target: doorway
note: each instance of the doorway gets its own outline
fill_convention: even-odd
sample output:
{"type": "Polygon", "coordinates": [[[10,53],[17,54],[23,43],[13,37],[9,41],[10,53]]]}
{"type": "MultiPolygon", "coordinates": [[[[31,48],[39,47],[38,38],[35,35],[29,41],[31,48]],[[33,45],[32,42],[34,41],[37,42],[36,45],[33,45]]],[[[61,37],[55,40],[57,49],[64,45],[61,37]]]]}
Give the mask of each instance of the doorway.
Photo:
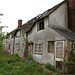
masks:
{"type": "Polygon", "coordinates": [[[55,44],[55,66],[59,68],[60,67],[56,64],[60,64],[58,63],[64,60],[64,41],[56,41],[55,44]]]}

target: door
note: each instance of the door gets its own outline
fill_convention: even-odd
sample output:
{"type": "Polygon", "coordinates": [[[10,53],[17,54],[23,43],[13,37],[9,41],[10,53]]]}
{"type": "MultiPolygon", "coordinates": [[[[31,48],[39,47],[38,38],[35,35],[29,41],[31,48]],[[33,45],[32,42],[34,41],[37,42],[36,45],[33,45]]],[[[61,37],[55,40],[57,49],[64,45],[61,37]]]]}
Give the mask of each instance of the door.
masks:
{"type": "Polygon", "coordinates": [[[63,61],[64,57],[64,41],[56,41],[55,44],[55,61],[63,61]]]}
{"type": "Polygon", "coordinates": [[[30,43],[28,46],[28,55],[31,55],[32,57],[33,51],[33,43],[30,43]]]}

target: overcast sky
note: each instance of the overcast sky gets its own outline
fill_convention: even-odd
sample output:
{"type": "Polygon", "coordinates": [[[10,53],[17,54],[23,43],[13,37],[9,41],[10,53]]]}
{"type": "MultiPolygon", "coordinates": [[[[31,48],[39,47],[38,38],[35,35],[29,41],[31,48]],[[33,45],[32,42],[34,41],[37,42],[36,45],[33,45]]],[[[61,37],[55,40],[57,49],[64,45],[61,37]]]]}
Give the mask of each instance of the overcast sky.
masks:
{"type": "Polygon", "coordinates": [[[0,0],[0,12],[4,14],[4,16],[0,16],[0,22],[1,20],[0,26],[8,26],[7,30],[6,27],[4,30],[8,32],[10,32],[16,28],[17,28],[18,24],[18,20],[21,19],[23,20],[23,24],[29,20],[42,13],[47,10],[51,8],[57,4],[65,0],[0,0]]]}

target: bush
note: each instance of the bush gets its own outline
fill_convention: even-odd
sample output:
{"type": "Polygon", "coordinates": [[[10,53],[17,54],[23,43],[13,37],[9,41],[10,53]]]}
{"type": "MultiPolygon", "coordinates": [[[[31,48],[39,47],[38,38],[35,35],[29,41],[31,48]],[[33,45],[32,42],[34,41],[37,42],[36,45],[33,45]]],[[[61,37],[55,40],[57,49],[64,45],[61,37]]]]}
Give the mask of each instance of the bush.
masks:
{"type": "Polygon", "coordinates": [[[33,60],[34,59],[32,57],[28,57],[28,59],[26,60],[30,61],[28,60],[32,60],[34,61],[30,62],[25,62],[26,57],[25,59],[20,59],[17,54],[11,56],[7,56],[7,55],[5,52],[6,55],[3,55],[3,57],[0,57],[0,75],[52,75],[50,72],[46,71],[43,70],[42,66],[38,64],[39,63],[33,60]],[[23,60],[25,61],[20,61],[23,60]]]}
{"type": "Polygon", "coordinates": [[[42,67],[38,66],[36,70],[40,73],[44,72],[42,67]]]}
{"type": "Polygon", "coordinates": [[[55,72],[60,73],[61,73],[63,72],[59,69],[55,69],[55,72]]]}
{"type": "Polygon", "coordinates": [[[27,59],[30,60],[34,61],[34,60],[32,56],[28,56],[27,59]]]}
{"type": "Polygon", "coordinates": [[[10,63],[15,62],[20,60],[19,56],[16,54],[12,55],[11,57],[7,59],[8,63],[10,63]]]}
{"type": "Polygon", "coordinates": [[[43,75],[49,75],[49,72],[47,71],[45,71],[43,75]]]}
{"type": "Polygon", "coordinates": [[[50,72],[50,75],[52,75],[52,72],[50,72]]]}
{"type": "Polygon", "coordinates": [[[45,64],[45,67],[50,70],[55,71],[54,65],[53,67],[50,63],[46,63],[48,64],[45,64]]]}

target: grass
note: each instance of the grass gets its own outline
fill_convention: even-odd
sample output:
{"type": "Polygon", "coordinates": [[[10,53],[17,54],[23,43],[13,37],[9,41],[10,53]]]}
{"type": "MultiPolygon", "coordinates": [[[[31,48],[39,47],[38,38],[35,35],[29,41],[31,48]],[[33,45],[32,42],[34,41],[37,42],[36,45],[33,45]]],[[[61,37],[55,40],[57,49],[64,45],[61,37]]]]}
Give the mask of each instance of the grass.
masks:
{"type": "Polygon", "coordinates": [[[5,52],[2,52],[1,56],[0,57],[0,75],[62,75],[58,73],[57,73],[55,68],[49,64],[44,64],[46,65],[40,64],[34,60],[33,59],[31,56],[26,57],[28,58],[20,59],[17,54],[12,55],[12,56],[9,54],[5,52]]]}
{"type": "Polygon", "coordinates": [[[56,73],[61,73],[63,72],[59,69],[57,69],[49,63],[48,63],[44,65],[46,66],[45,67],[50,70],[53,71],[58,72],[56,73]]]}
{"type": "Polygon", "coordinates": [[[0,58],[0,75],[51,75],[51,73],[47,71],[43,71],[45,70],[35,61],[34,61],[32,57],[28,57],[24,59],[20,59],[17,54],[10,56],[8,53],[4,52],[3,52],[0,58]]]}

